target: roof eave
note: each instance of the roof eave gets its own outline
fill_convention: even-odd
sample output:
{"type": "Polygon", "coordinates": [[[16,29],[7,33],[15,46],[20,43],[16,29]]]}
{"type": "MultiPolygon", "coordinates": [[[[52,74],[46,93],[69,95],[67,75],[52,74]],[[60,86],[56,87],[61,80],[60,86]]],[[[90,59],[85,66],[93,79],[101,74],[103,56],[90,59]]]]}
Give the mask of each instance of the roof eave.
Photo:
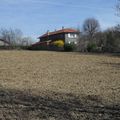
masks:
{"type": "Polygon", "coordinates": [[[43,38],[49,36],[60,34],[65,33],[81,33],[79,32],[75,31],[77,32],[63,32],[54,34],[43,36],[45,35],[43,35],[39,37],[38,38],[38,39],[43,38]]]}

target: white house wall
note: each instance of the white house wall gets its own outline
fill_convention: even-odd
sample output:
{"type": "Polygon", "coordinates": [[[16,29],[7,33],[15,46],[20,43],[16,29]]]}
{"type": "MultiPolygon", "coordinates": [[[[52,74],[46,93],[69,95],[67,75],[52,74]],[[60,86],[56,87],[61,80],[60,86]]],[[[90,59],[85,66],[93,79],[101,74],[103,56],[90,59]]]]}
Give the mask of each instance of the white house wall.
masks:
{"type": "Polygon", "coordinates": [[[65,43],[72,43],[72,42],[77,43],[79,37],[78,37],[78,34],[75,33],[72,33],[72,35],[70,35],[70,33],[67,34],[65,34],[65,43]],[[74,34],[74,35],[73,34],[74,34]],[[73,35],[73,36],[72,35],[73,35]]]}

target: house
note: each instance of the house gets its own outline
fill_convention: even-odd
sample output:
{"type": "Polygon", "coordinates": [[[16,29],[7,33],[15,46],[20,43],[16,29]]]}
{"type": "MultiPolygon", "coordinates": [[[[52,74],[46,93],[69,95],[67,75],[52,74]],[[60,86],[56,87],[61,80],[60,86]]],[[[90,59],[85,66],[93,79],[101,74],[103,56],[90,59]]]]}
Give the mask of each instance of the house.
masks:
{"type": "Polygon", "coordinates": [[[9,46],[11,44],[5,40],[1,39],[0,40],[0,46],[9,46]]]}
{"type": "MultiPolygon", "coordinates": [[[[45,50],[43,49],[52,50],[56,50],[60,49],[52,45],[53,42],[59,40],[63,40],[64,43],[73,43],[77,44],[77,43],[79,36],[79,32],[77,30],[69,28],[64,29],[63,27],[61,30],[56,30],[52,32],[46,31],[48,32],[44,34],[38,38],[39,40],[39,41],[33,44],[32,43],[32,48],[35,49],[41,49],[45,50]]],[[[65,48],[61,48],[61,50],[63,49],[65,48]]]]}
{"type": "Polygon", "coordinates": [[[65,44],[66,43],[69,43],[74,42],[76,44],[78,40],[79,34],[79,32],[78,31],[74,29],[68,28],[64,29],[66,28],[62,28],[61,30],[57,30],[56,32],[56,30],[52,32],[46,31],[48,32],[39,37],[39,41],[42,42],[49,41],[53,41],[51,42],[58,40],[63,40],[65,44]]]}

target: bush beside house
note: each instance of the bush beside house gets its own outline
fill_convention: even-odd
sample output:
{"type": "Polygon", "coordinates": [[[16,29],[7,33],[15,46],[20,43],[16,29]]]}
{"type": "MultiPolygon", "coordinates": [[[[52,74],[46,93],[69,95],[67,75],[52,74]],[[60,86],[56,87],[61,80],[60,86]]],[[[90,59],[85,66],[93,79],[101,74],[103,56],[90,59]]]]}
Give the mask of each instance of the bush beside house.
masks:
{"type": "Polygon", "coordinates": [[[75,51],[76,49],[76,45],[73,43],[66,43],[64,46],[64,51],[70,52],[68,51],[75,51]]]}
{"type": "Polygon", "coordinates": [[[62,40],[57,40],[52,43],[52,44],[57,47],[64,47],[64,41],[62,40]]]}
{"type": "Polygon", "coordinates": [[[49,41],[41,42],[39,42],[35,44],[34,44],[28,48],[30,49],[28,50],[49,50],[56,51],[60,50],[58,51],[64,50],[64,44],[63,40],[57,40],[53,42],[49,41]]]}

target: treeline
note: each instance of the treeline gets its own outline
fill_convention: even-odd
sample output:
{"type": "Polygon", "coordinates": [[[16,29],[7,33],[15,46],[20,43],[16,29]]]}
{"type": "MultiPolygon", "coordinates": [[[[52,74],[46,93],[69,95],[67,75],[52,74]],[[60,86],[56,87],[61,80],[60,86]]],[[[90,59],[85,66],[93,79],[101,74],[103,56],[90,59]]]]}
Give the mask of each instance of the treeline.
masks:
{"type": "Polygon", "coordinates": [[[94,18],[89,18],[84,21],[82,32],[81,30],[80,33],[78,41],[78,46],[77,46],[79,51],[84,52],[120,52],[120,25],[117,25],[113,27],[107,29],[103,31],[101,31],[101,27],[100,26],[99,21],[94,18]]]}
{"type": "Polygon", "coordinates": [[[24,37],[22,31],[19,29],[14,29],[10,28],[10,29],[1,28],[0,31],[0,41],[3,41],[5,44],[0,45],[0,48],[3,49],[22,49],[26,48],[32,44],[33,43],[31,38],[29,37],[24,37]]]}
{"type": "MultiPolygon", "coordinates": [[[[103,31],[102,32],[101,27],[99,21],[94,18],[89,18],[84,21],[82,29],[78,30],[79,33],[78,44],[74,46],[74,44],[65,44],[64,46],[64,50],[67,51],[73,51],[74,49],[81,52],[113,52],[120,53],[120,25],[117,25],[113,27],[107,29],[103,31]]],[[[31,38],[29,37],[24,37],[22,31],[18,29],[5,29],[1,28],[0,31],[0,40],[2,40],[8,43],[10,45],[6,45],[6,44],[2,46],[0,44],[0,49],[26,49],[33,50],[30,48],[32,48],[31,46],[33,42],[31,38]]],[[[54,46],[56,46],[55,44],[54,46]]]]}
{"type": "MultiPolygon", "coordinates": [[[[82,32],[81,30],[80,32],[80,36],[78,40],[78,47],[77,45],[78,50],[84,52],[82,51],[95,52],[119,52],[120,54],[120,26],[119,24],[110,28],[107,29],[103,31],[101,31],[101,27],[100,26],[99,21],[94,18],[89,18],[84,21],[82,32]]],[[[119,18],[120,16],[120,0],[117,0],[116,9],[117,14],[116,14],[119,18]]]]}

